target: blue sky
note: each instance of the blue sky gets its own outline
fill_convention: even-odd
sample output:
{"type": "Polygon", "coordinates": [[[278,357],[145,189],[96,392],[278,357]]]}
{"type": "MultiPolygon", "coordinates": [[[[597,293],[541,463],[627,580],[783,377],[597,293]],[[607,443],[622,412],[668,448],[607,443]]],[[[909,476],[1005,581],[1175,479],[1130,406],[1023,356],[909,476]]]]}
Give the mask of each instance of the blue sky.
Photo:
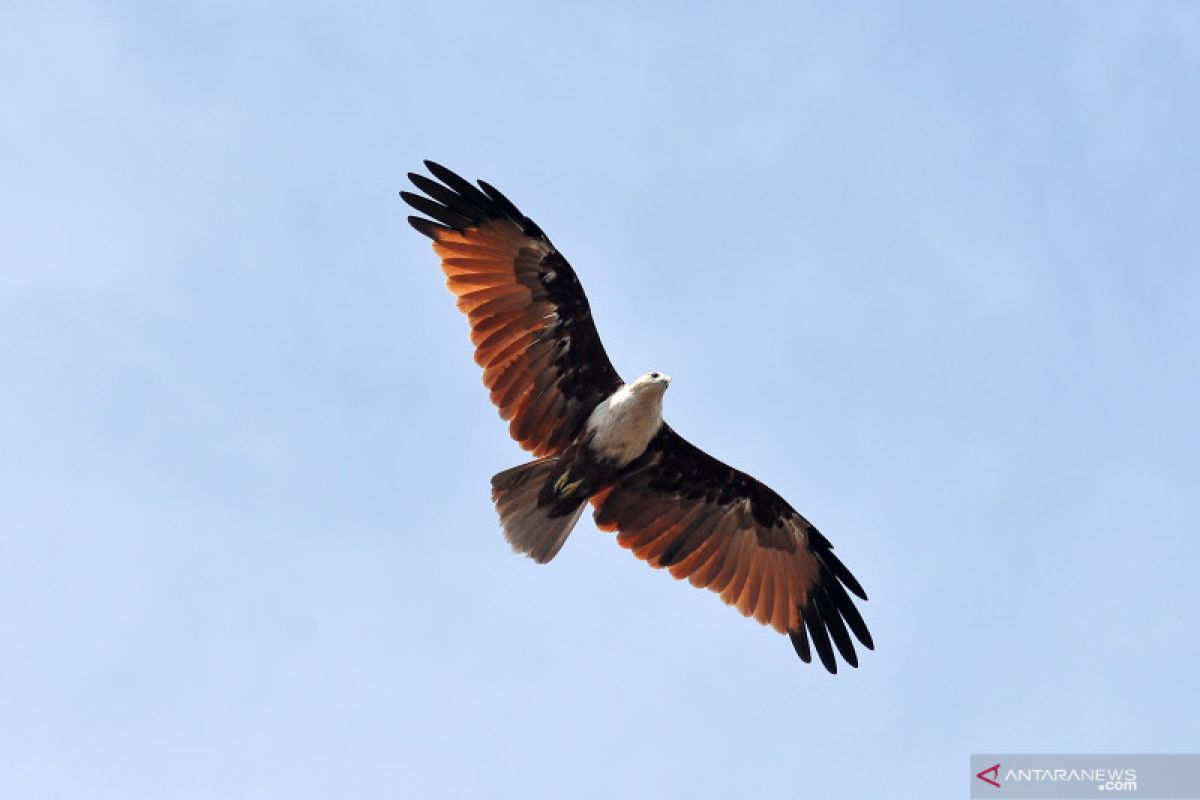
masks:
{"type": "Polygon", "coordinates": [[[964,796],[969,752],[1188,752],[1200,742],[1198,537],[1200,301],[1200,8],[1162,4],[757,5],[369,4],[7,4],[0,13],[0,151],[0,598],[0,789],[20,798],[629,797],[964,796]],[[830,537],[872,597],[863,610],[878,645],[858,669],[833,676],[798,663],[786,640],[634,559],[585,519],[554,563],[542,568],[508,551],[488,498],[488,477],[524,458],[487,402],[465,331],[426,242],[407,227],[397,192],[424,157],[495,183],[543,226],[580,272],[611,357],[627,378],[655,368],[673,374],[667,418],[701,447],[771,483],[830,537]]]}

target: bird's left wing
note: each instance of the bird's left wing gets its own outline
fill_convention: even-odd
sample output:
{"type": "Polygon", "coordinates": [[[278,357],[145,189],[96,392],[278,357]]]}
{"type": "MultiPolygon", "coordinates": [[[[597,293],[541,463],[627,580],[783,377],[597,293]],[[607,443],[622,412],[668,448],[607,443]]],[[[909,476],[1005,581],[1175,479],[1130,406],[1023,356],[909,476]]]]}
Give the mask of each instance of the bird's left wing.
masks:
{"type": "Polygon", "coordinates": [[[570,444],[595,406],[623,384],[608,358],[592,319],[590,306],[574,270],[537,225],[496,189],[482,180],[476,186],[437,163],[424,162],[437,181],[411,172],[408,177],[425,195],[402,191],[403,200],[430,219],[414,216],[407,218],[415,229],[432,239],[450,288],[470,323],[476,361],[484,370],[483,379],[502,418],[510,421],[510,434],[523,447],[539,457],[558,454],[570,444]]]}
{"type": "Polygon", "coordinates": [[[802,661],[811,662],[810,640],[826,670],[837,672],[834,648],[851,667],[859,664],[850,633],[869,649],[874,649],[871,636],[847,589],[865,601],[866,595],[856,579],[832,551],[831,542],[768,486],[704,453],[664,424],[643,455],[624,469],[615,483],[592,498],[598,528],[619,532],[618,542],[655,568],[666,567],[675,578],[687,578],[695,586],[709,588],[743,613],[788,635],[802,661]]]}

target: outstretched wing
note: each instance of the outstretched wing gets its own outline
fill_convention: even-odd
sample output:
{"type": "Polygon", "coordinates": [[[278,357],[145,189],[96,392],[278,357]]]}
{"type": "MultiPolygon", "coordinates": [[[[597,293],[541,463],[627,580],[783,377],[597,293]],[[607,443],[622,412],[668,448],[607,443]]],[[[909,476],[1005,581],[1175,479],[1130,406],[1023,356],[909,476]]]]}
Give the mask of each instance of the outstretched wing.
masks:
{"type": "Polygon", "coordinates": [[[788,635],[802,661],[811,662],[810,640],[826,670],[837,672],[834,647],[851,667],[859,664],[850,633],[870,650],[874,642],[847,589],[865,601],[866,595],[856,579],[832,551],[831,542],[768,486],[704,453],[664,424],[641,458],[624,468],[615,483],[592,498],[598,528],[619,532],[618,542],[655,568],[666,567],[675,578],[687,578],[695,586],[709,588],[743,613],[788,635]]]}
{"type": "Polygon", "coordinates": [[[483,379],[502,418],[510,421],[510,434],[524,448],[539,457],[560,453],[573,439],[595,406],[623,384],[608,358],[595,327],[585,293],[573,269],[534,222],[520,212],[504,195],[482,180],[476,186],[441,165],[428,161],[424,163],[438,181],[411,172],[408,177],[424,195],[401,191],[404,201],[433,220],[415,216],[407,218],[414,228],[431,239],[459,308],[468,315],[476,361],[484,370],[483,379]]]}

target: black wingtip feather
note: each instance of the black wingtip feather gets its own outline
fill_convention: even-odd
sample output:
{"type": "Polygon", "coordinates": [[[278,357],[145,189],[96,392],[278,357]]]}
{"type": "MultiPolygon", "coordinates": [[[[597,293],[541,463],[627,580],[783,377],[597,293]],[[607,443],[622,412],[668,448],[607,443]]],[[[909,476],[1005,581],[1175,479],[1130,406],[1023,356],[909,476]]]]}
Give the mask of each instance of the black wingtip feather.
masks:
{"type": "Polygon", "coordinates": [[[483,180],[477,180],[478,184],[485,194],[513,219],[518,221],[523,220],[524,216],[510,200],[502,193],[489,183],[483,180]]]}
{"type": "Polygon", "coordinates": [[[456,212],[477,223],[487,218],[487,211],[460,194],[449,188],[425,176],[409,172],[408,177],[413,184],[425,194],[456,212]]]}
{"type": "Polygon", "coordinates": [[[420,233],[435,241],[439,239],[439,233],[448,232],[453,229],[451,229],[422,217],[414,216],[408,216],[407,220],[412,227],[420,233]]]}
{"type": "Polygon", "coordinates": [[[852,592],[864,601],[868,600],[868,596],[855,577],[839,558],[832,551],[832,544],[821,555],[833,573],[852,592]]]}
{"type": "Polygon", "coordinates": [[[802,614],[804,623],[823,666],[832,674],[837,674],[837,665],[829,635],[822,620],[818,606],[810,599],[802,614]]]}
{"type": "Polygon", "coordinates": [[[789,632],[789,637],[797,654],[801,661],[807,664],[811,663],[812,658],[806,631],[803,628],[799,631],[793,631],[789,632]]]}
{"type": "Polygon", "coordinates": [[[506,196],[493,186],[484,180],[476,181],[492,202],[503,211],[505,215],[520,226],[525,234],[537,238],[546,238],[544,233],[539,226],[521,212],[506,196]]]}
{"type": "Polygon", "coordinates": [[[829,575],[825,580],[825,587],[832,601],[846,623],[859,641],[869,650],[874,650],[874,643],[871,635],[861,615],[843,586],[840,582],[829,575]]]}
{"type": "Polygon", "coordinates": [[[822,620],[836,647],[845,662],[854,668],[858,668],[858,658],[853,646],[853,642],[838,610],[829,596],[823,591],[817,591],[816,596],[816,601],[821,613],[822,620]]]}
{"type": "Polygon", "coordinates": [[[425,159],[424,164],[435,177],[448,187],[458,193],[471,202],[486,210],[491,209],[492,201],[481,190],[459,175],[438,163],[425,159]]]}
{"type": "Polygon", "coordinates": [[[471,218],[456,212],[424,196],[402,190],[401,196],[410,206],[419,211],[452,228],[462,230],[474,223],[471,218]]]}

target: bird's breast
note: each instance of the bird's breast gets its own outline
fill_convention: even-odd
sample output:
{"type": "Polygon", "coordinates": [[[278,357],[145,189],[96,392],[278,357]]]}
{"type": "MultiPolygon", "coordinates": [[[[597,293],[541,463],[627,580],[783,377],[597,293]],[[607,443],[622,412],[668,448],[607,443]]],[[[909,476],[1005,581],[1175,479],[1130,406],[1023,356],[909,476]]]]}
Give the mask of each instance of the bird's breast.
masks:
{"type": "Polygon", "coordinates": [[[586,431],[592,435],[589,447],[595,456],[604,461],[613,463],[619,469],[640,457],[662,425],[662,397],[660,393],[631,393],[626,386],[598,405],[586,422],[586,431]]]}

